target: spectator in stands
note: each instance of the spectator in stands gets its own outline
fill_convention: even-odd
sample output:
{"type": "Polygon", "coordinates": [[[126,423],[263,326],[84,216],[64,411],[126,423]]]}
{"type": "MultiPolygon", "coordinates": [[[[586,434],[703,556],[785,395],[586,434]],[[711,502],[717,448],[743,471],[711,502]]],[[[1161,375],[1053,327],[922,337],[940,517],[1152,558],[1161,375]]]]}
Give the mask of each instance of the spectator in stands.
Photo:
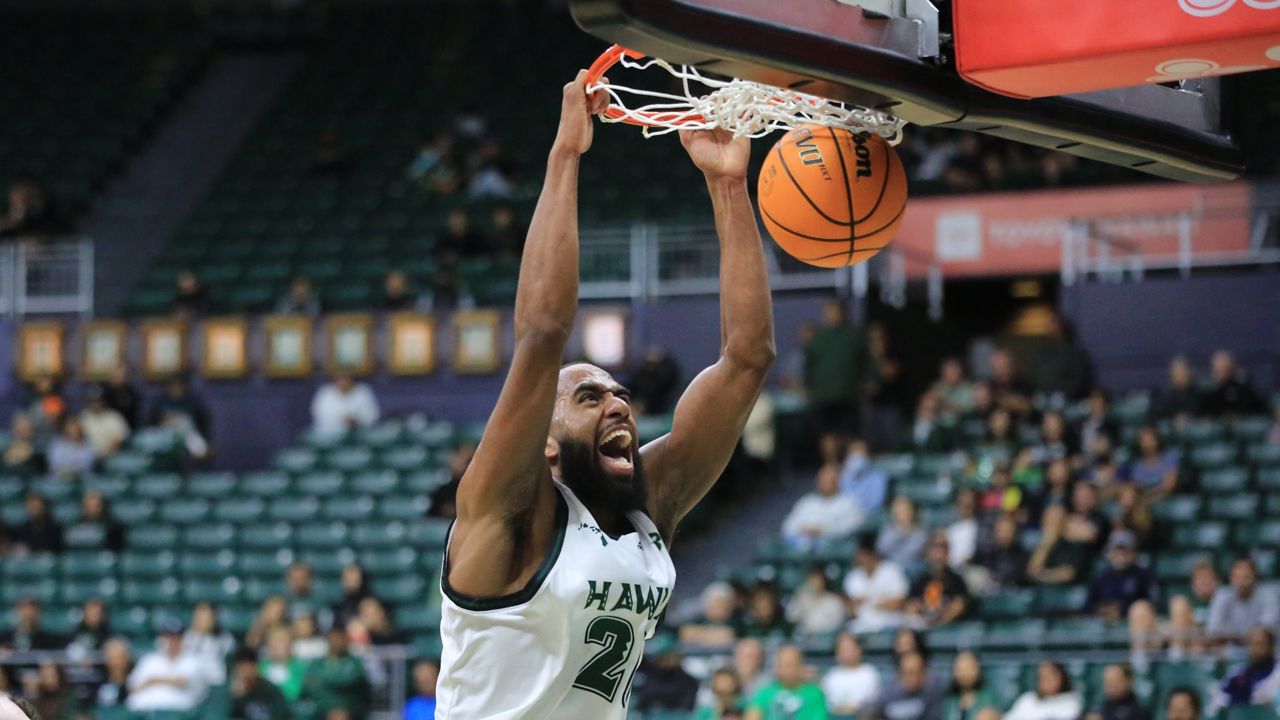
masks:
{"type": "Polygon", "coordinates": [[[342,571],[340,581],[343,591],[343,597],[332,609],[335,623],[345,627],[347,623],[358,615],[360,604],[364,599],[372,596],[364,569],[358,564],[353,563],[345,566],[342,571]]]}
{"type": "Polygon", "coordinates": [[[1081,694],[1073,690],[1070,678],[1060,663],[1042,660],[1037,667],[1037,681],[1035,690],[1026,692],[1020,695],[1004,716],[1004,720],[1074,720],[1079,717],[1083,709],[1083,700],[1081,694]]]}
{"type": "Polygon", "coordinates": [[[920,628],[934,628],[944,626],[964,616],[968,610],[970,601],[969,591],[963,579],[949,566],[949,547],[945,532],[938,532],[930,541],[927,548],[925,569],[912,584],[903,610],[909,625],[920,628]]]}
{"type": "Polygon", "coordinates": [[[282,627],[275,627],[268,635],[264,654],[260,662],[259,670],[262,677],[279,689],[287,701],[291,703],[297,702],[300,695],[308,662],[294,656],[292,648],[293,637],[290,631],[282,627]]]}
{"type": "Polygon", "coordinates": [[[292,617],[302,614],[310,614],[316,616],[321,625],[329,626],[332,621],[327,608],[314,596],[312,567],[304,562],[294,562],[287,568],[285,577],[287,610],[287,616],[292,617]]]}
{"type": "Polygon", "coordinates": [[[1089,585],[1086,610],[1109,622],[1115,622],[1128,616],[1131,606],[1138,601],[1157,602],[1159,591],[1155,579],[1147,569],[1137,564],[1137,542],[1133,533],[1124,529],[1118,529],[1111,532],[1106,547],[1107,567],[1095,576],[1089,585]]]}
{"type": "Polygon", "coordinates": [[[383,291],[380,303],[380,309],[390,312],[414,310],[418,303],[418,295],[410,288],[407,274],[401,270],[391,270],[384,278],[383,291]]]}
{"type": "Polygon", "coordinates": [[[468,196],[472,199],[510,199],[516,196],[517,182],[515,168],[510,162],[500,156],[484,163],[473,172],[468,183],[468,196]]]}
{"type": "Polygon", "coordinates": [[[174,375],[166,381],[163,395],[157,399],[151,411],[150,422],[152,426],[168,427],[180,433],[184,430],[192,430],[205,440],[211,439],[211,420],[207,405],[203,397],[191,387],[186,378],[181,375],[174,375]]]}
{"type": "Polygon", "coordinates": [[[371,688],[363,663],[349,652],[349,643],[346,633],[342,628],[334,627],[327,632],[328,654],[310,665],[304,678],[301,698],[313,703],[320,717],[335,717],[330,714],[336,711],[350,720],[361,720],[367,715],[371,702],[371,688]]]}
{"type": "Polygon", "coordinates": [[[741,683],[744,698],[753,698],[758,691],[771,682],[773,678],[765,671],[765,655],[762,643],[757,638],[745,638],[737,642],[734,646],[732,660],[734,673],[741,683]]]}
{"type": "Polygon", "coordinates": [[[1237,368],[1232,354],[1224,350],[1218,350],[1211,358],[1211,384],[1202,398],[1200,410],[1204,415],[1215,417],[1246,414],[1256,412],[1262,408],[1262,404],[1254,388],[1241,371],[1237,368]]]}
{"type": "Polygon", "coordinates": [[[803,655],[799,647],[792,645],[784,645],[776,651],[774,669],[775,680],[758,691],[749,701],[745,718],[749,720],[789,720],[793,718],[821,718],[825,716],[826,704],[821,687],[806,680],[809,672],[804,663],[803,655]]]}
{"type": "Polygon", "coordinates": [[[26,413],[15,413],[12,422],[9,443],[4,450],[3,461],[6,474],[24,476],[30,476],[43,472],[45,466],[44,457],[39,451],[35,425],[26,413]]]}
{"type": "Polygon", "coordinates": [[[986,460],[997,463],[1004,463],[1013,461],[1019,454],[1020,446],[1015,434],[1012,414],[1006,409],[1001,407],[993,410],[987,419],[987,430],[984,440],[972,450],[979,461],[986,460]]]}
{"type": "Polygon", "coordinates": [[[868,342],[861,329],[848,323],[845,305],[840,299],[830,299],[824,304],[822,312],[822,325],[815,333],[805,350],[804,371],[804,384],[816,427],[820,428],[823,435],[846,437],[856,430],[861,394],[870,376],[872,360],[868,342]]]}
{"type": "Polygon", "coordinates": [[[309,317],[318,317],[323,310],[319,299],[315,293],[310,279],[304,276],[297,276],[292,279],[288,293],[279,300],[275,309],[276,313],[287,315],[299,315],[309,317]]]}
{"type": "Polygon", "coordinates": [[[443,312],[475,308],[475,299],[466,284],[460,279],[457,269],[452,265],[443,265],[435,271],[428,292],[418,299],[416,309],[426,312],[443,312]]]}
{"type": "Polygon", "coordinates": [[[942,707],[941,720],[976,720],[985,711],[994,710],[998,713],[1002,708],[1002,702],[990,689],[986,688],[981,666],[976,656],[970,651],[961,651],[954,660],[949,691],[942,707]]]}
{"type": "Polygon", "coordinates": [[[490,246],[496,250],[500,258],[507,259],[515,259],[519,258],[523,248],[527,233],[527,227],[517,221],[515,210],[508,204],[499,204],[493,208],[490,217],[490,223],[492,236],[490,246]]]}
{"type": "Polygon", "coordinates": [[[1271,445],[1280,445],[1280,404],[1277,404],[1273,413],[1274,419],[1266,435],[1267,442],[1271,445]]]}
{"type": "Polygon", "coordinates": [[[871,517],[879,513],[883,508],[889,483],[889,475],[885,470],[872,461],[867,443],[858,437],[848,440],[845,456],[841,465],[839,482],[841,493],[855,499],[863,517],[871,517]]]}
{"type": "Polygon", "coordinates": [[[930,676],[927,662],[920,653],[910,652],[897,657],[897,675],[882,688],[876,705],[868,716],[874,720],[930,720],[940,717],[946,687],[941,681],[930,676]]]}
{"type": "Polygon", "coordinates": [[[909,439],[903,444],[914,452],[925,453],[938,453],[950,450],[953,444],[951,427],[944,423],[941,415],[940,404],[936,395],[932,392],[926,392],[918,399],[915,415],[911,425],[909,439]]]}
{"type": "Polygon", "coordinates": [[[331,381],[318,389],[313,399],[311,408],[314,431],[319,435],[331,437],[343,435],[354,428],[369,427],[377,423],[380,416],[380,409],[376,398],[368,385],[356,382],[350,373],[338,371],[331,381]]]}
{"type": "Polygon", "coordinates": [[[1045,463],[1053,460],[1070,458],[1079,452],[1079,447],[1075,437],[1071,434],[1061,413],[1054,411],[1044,413],[1041,422],[1041,439],[1039,444],[1031,448],[1033,463],[1045,463]]]}
{"type": "Polygon", "coordinates": [[[863,661],[863,648],[857,637],[846,631],[836,636],[835,655],[835,665],[823,677],[821,684],[827,703],[827,709],[832,715],[853,717],[872,708],[878,699],[881,685],[880,673],[877,668],[863,661]]]}
{"type": "Polygon", "coordinates": [[[30,399],[27,405],[26,414],[34,424],[37,442],[42,443],[61,426],[61,421],[67,410],[67,402],[63,396],[59,382],[51,376],[45,375],[36,378],[31,385],[30,399]]]}
{"type": "Polygon", "coordinates": [[[1151,543],[1155,522],[1149,503],[1135,486],[1126,484],[1120,486],[1116,499],[1116,506],[1119,512],[1115,519],[1114,527],[1125,529],[1133,533],[1136,537],[1139,549],[1148,549],[1151,543]]]}
{"type": "Polygon", "coordinates": [[[792,634],[793,626],[787,620],[781,605],[777,588],[774,584],[767,582],[759,582],[752,590],[747,600],[740,624],[739,636],[764,638],[777,637],[787,638],[792,634]]]}
{"type": "Polygon", "coordinates": [[[1191,417],[1198,415],[1200,410],[1200,392],[1195,381],[1194,372],[1189,360],[1183,356],[1177,356],[1171,360],[1169,368],[1169,387],[1161,393],[1155,405],[1155,414],[1158,418],[1174,420],[1180,423],[1191,417]]]}
{"type": "Polygon", "coordinates": [[[221,628],[219,624],[215,607],[210,602],[198,602],[194,608],[190,627],[184,635],[182,645],[184,653],[199,658],[209,670],[213,685],[221,685],[226,681],[225,670],[228,657],[234,652],[236,644],[232,635],[221,628]]]}
{"type": "Polygon", "coordinates": [[[469,216],[464,209],[455,208],[446,215],[446,224],[441,237],[440,258],[444,263],[449,264],[461,258],[484,257],[489,249],[483,237],[472,228],[469,216]]]}
{"type": "Polygon", "coordinates": [[[1280,604],[1273,588],[1258,585],[1256,566],[1251,558],[1244,556],[1236,559],[1232,564],[1229,577],[1229,586],[1218,588],[1212,599],[1206,624],[1206,633],[1213,642],[1235,645],[1242,642],[1250,631],[1258,627],[1276,627],[1280,619],[1280,604]]]}
{"type": "Polygon", "coordinates": [[[1165,720],[1201,720],[1202,716],[1201,700],[1198,692],[1190,688],[1184,687],[1174,688],[1169,694],[1166,703],[1165,720]]]}
{"type": "Polygon", "coordinates": [[[1138,439],[1138,456],[1131,461],[1126,473],[1128,480],[1137,485],[1147,500],[1154,501],[1169,495],[1176,489],[1179,477],[1179,455],[1176,449],[1164,449],[1157,428],[1153,425],[1145,425],[1140,429],[1138,439]]]}
{"type": "Polygon", "coordinates": [[[676,393],[680,390],[681,374],[679,365],[666,348],[659,345],[652,345],[647,350],[641,364],[630,377],[628,386],[631,391],[631,401],[632,411],[639,415],[664,415],[672,411],[676,393]]]}
{"type": "Polygon", "coordinates": [[[130,426],[121,414],[107,405],[102,387],[92,386],[88,390],[88,399],[86,407],[79,416],[84,433],[99,459],[108,457],[116,453],[123,445],[130,433],[130,426]]]}
{"type": "Polygon", "coordinates": [[[77,416],[64,416],[59,432],[49,443],[47,453],[48,470],[52,476],[65,480],[72,480],[92,470],[97,460],[97,452],[85,435],[77,416]]]}
{"type": "Polygon", "coordinates": [[[405,642],[404,636],[395,630],[385,608],[377,598],[371,596],[363,599],[359,605],[357,616],[347,624],[348,634],[366,644],[374,646],[399,645],[405,642]]]}
{"type": "Polygon", "coordinates": [[[182,653],[183,626],[174,620],[166,623],[157,642],[159,648],[141,657],[129,677],[127,706],[131,711],[139,713],[172,711],[185,712],[194,710],[204,699],[212,680],[206,663],[203,659],[182,653]]]}
{"type": "Polygon", "coordinates": [[[714,671],[709,681],[710,693],[709,701],[698,708],[693,720],[740,720],[743,716],[743,697],[742,686],[736,674],[730,668],[721,668],[714,671]]]}
{"type": "Polygon", "coordinates": [[[876,548],[879,554],[903,569],[909,571],[919,565],[923,558],[923,554],[927,539],[926,531],[920,524],[914,503],[905,496],[898,496],[893,499],[891,506],[890,522],[881,527],[876,540],[876,548]]]}
{"type": "Polygon", "coordinates": [[[745,424],[740,442],[741,454],[745,466],[744,470],[749,484],[754,485],[767,481],[776,476],[775,460],[777,447],[777,438],[774,403],[770,392],[766,391],[758,395],[745,424]]]}
{"type": "Polygon", "coordinates": [[[1016,588],[1025,583],[1029,557],[1018,538],[1018,523],[1012,515],[1005,514],[998,517],[994,525],[993,541],[982,546],[975,558],[975,563],[985,570],[986,579],[985,586],[993,592],[1016,588]]]}
{"type": "Polygon", "coordinates": [[[428,191],[443,195],[454,195],[459,189],[461,174],[455,154],[455,141],[449,133],[441,132],[430,140],[425,140],[420,144],[418,153],[407,169],[407,177],[428,191]]]}
{"type": "Polygon", "coordinates": [[[782,534],[787,543],[798,550],[809,552],[819,551],[832,541],[848,537],[860,526],[864,518],[861,508],[853,497],[839,492],[839,467],[828,463],[817,471],[815,491],[801,496],[783,521],[782,534]]]}
{"type": "Polygon", "coordinates": [[[875,632],[896,627],[902,623],[901,611],[909,590],[909,583],[901,567],[889,560],[882,558],[874,542],[867,537],[859,545],[854,557],[854,568],[845,578],[843,587],[852,617],[849,629],[855,633],[875,632]]]}
{"type": "Polygon", "coordinates": [[[97,490],[86,490],[82,498],[80,519],[66,533],[67,537],[91,532],[102,537],[102,548],[118,553],[123,551],[125,543],[125,528],[112,516],[108,501],[97,490]]]}
{"type": "Polygon", "coordinates": [[[292,714],[286,697],[273,683],[263,681],[256,655],[251,650],[241,650],[236,654],[233,665],[230,685],[231,705],[229,715],[229,720],[290,720],[292,714]]]}
{"type": "Polygon", "coordinates": [[[180,317],[189,319],[202,317],[209,311],[211,302],[207,289],[197,275],[191,269],[185,269],[178,273],[176,280],[175,295],[172,308],[173,312],[180,317]]]}
{"type": "Polygon", "coordinates": [[[90,598],[81,604],[81,616],[71,637],[69,647],[74,647],[85,654],[98,652],[104,646],[111,634],[110,622],[104,602],[99,598],[90,598]]]}
{"type": "Polygon", "coordinates": [[[15,606],[15,621],[12,629],[0,635],[0,649],[15,652],[44,651],[63,650],[67,644],[66,639],[53,633],[47,632],[42,628],[42,611],[39,601],[33,598],[26,597],[18,600],[15,606]]]}
{"type": "Polygon", "coordinates": [[[435,720],[436,710],[436,690],[439,672],[439,663],[432,659],[420,659],[414,664],[412,673],[414,686],[414,694],[406,704],[403,715],[403,720],[435,720]]]}
{"type": "Polygon", "coordinates": [[[57,218],[41,184],[32,177],[20,177],[10,185],[8,193],[8,203],[5,213],[0,216],[0,238],[21,238],[31,236],[40,236],[57,231],[57,218]]]}
{"type": "Polygon", "coordinates": [[[898,441],[901,435],[902,416],[910,406],[911,392],[906,380],[903,359],[883,324],[876,322],[868,327],[868,345],[872,361],[872,372],[866,399],[862,406],[864,414],[864,434],[871,447],[878,450],[890,450],[898,441]]]}
{"type": "Polygon", "coordinates": [[[35,710],[33,717],[42,720],[69,720],[83,716],[62,667],[51,661],[40,662],[37,672],[24,676],[24,694],[35,710]]]}
{"type": "Polygon", "coordinates": [[[1027,512],[1032,518],[1042,516],[1045,511],[1052,507],[1068,507],[1072,500],[1075,482],[1069,462],[1065,459],[1056,459],[1049,462],[1045,470],[1043,487],[1028,499],[1027,506],[1027,512]]]}
{"type": "Polygon", "coordinates": [[[7,681],[1,681],[6,683],[5,687],[0,689],[0,713],[6,718],[12,718],[12,720],[41,720],[37,711],[28,701],[21,697],[9,695],[2,690],[7,689],[7,681]]]}
{"type": "Polygon", "coordinates": [[[699,686],[698,681],[683,669],[677,641],[671,635],[663,634],[650,641],[654,645],[652,662],[644,662],[637,671],[632,690],[632,706],[641,713],[682,711],[689,712],[694,709],[699,686]]]}
{"type": "Polygon", "coordinates": [[[36,492],[29,492],[25,499],[26,521],[11,530],[11,539],[13,544],[25,548],[28,553],[61,553],[65,545],[63,528],[50,512],[47,500],[36,492]]]}
{"type": "Polygon", "coordinates": [[[1280,675],[1276,671],[1275,635],[1269,627],[1255,627],[1248,632],[1245,639],[1246,657],[1245,665],[1235,670],[1223,684],[1221,690],[1227,705],[1234,706],[1255,704],[1264,705],[1271,705],[1276,692],[1280,687],[1280,675]]]}
{"type": "Polygon", "coordinates": [[[787,620],[794,625],[796,634],[804,636],[828,635],[837,631],[843,626],[846,620],[843,598],[832,590],[832,585],[821,564],[811,567],[804,582],[792,596],[787,606],[786,615],[787,620]]]}
{"type": "Polygon", "coordinates": [[[1042,537],[1028,563],[1027,576],[1033,582],[1050,585],[1064,585],[1080,582],[1087,576],[1092,557],[1088,544],[1070,540],[1065,535],[1067,516],[1063,507],[1050,507],[1045,512],[1041,523],[1042,537]]]}
{"type": "Polygon", "coordinates": [[[130,647],[126,640],[119,638],[107,640],[103,647],[104,678],[94,692],[94,705],[99,709],[117,708],[126,705],[129,692],[129,678],[133,668],[130,647]]]}
{"type": "Polygon", "coordinates": [[[956,493],[955,502],[955,518],[946,529],[946,538],[950,551],[949,561],[950,566],[957,569],[968,565],[977,553],[979,526],[976,514],[977,508],[977,494],[970,488],[963,488],[956,493]]]}
{"type": "Polygon", "coordinates": [[[693,621],[683,624],[679,629],[680,640],[685,643],[706,646],[727,646],[736,639],[738,621],[736,617],[737,596],[732,586],[724,582],[714,582],[705,587],[700,597],[702,611],[699,617],[693,621]]]}
{"type": "Polygon", "coordinates": [[[1064,537],[1071,542],[1078,543],[1086,546],[1091,554],[1096,554],[1102,550],[1107,540],[1107,533],[1111,523],[1101,511],[1097,488],[1089,483],[1077,483],[1072,489],[1071,512],[1067,515],[1064,527],[1064,537]]]}
{"type": "Polygon", "coordinates": [[[274,629],[281,628],[288,629],[288,604],[284,596],[278,595],[273,595],[264,600],[257,615],[243,638],[243,645],[251,650],[258,651],[264,649],[269,635],[274,629]]]}
{"type": "Polygon", "coordinates": [[[777,365],[779,369],[780,387],[789,392],[802,392],[805,385],[805,366],[807,349],[816,332],[816,325],[811,322],[802,322],[797,327],[794,342],[791,348],[780,357],[777,365]]]}
{"type": "Polygon", "coordinates": [[[1096,451],[1095,445],[1099,436],[1103,435],[1113,439],[1118,437],[1118,426],[1110,414],[1111,399],[1109,393],[1099,387],[1091,392],[1088,399],[1088,414],[1081,420],[1078,430],[1081,446],[1090,458],[1096,451]]]}
{"type": "Polygon", "coordinates": [[[131,429],[137,429],[141,420],[141,400],[139,395],[129,379],[129,372],[127,366],[119,365],[112,370],[109,377],[101,386],[104,400],[107,406],[121,415],[129,425],[131,429]]]}
{"type": "Polygon", "coordinates": [[[1128,622],[1131,641],[1131,652],[1135,665],[1145,665],[1149,653],[1162,649],[1167,641],[1169,658],[1177,660],[1192,655],[1202,655],[1206,649],[1205,625],[1211,600],[1218,588],[1218,577],[1212,561],[1204,558],[1192,568],[1190,593],[1183,595],[1174,595],[1169,602],[1169,619],[1166,627],[1161,627],[1154,605],[1147,601],[1136,601],[1130,608],[1128,622]]]}
{"type": "Polygon", "coordinates": [[[989,357],[990,373],[988,381],[995,406],[1015,415],[1021,416],[1032,410],[1031,398],[1032,392],[1022,379],[1011,355],[1005,349],[995,349],[989,357]]]}
{"type": "Polygon", "coordinates": [[[309,662],[322,657],[327,653],[327,640],[318,633],[314,615],[303,613],[294,618],[292,627],[293,631],[292,652],[293,656],[305,662],[309,662]]]}
{"type": "Polygon", "coordinates": [[[1150,720],[1151,714],[1138,699],[1134,692],[1134,674],[1131,665],[1120,663],[1114,663],[1105,667],[1103,677],[1103,696],[1101,704],[1086,714],[1083,720],[1150,720]]]}
{"type": "Polygon", "coordinates": [[[1087,351],[1078,341],[1071,323],[1055,313],[1050,319],[1045,342],[1041,345],[1034,360],[1036,389],[1057,401],[1071,401],[1083,397],[1090,389],[1093,379],[1093,363],[1087,351]]]}
{"type": "Polygon", "coordinates": [[[974,407],[974,384],[967,379],[963,362],[960,357],[950,356],[942,360],[938,380],[934,382],[927,394],[937,398],[940,416],[954,422],[969,413],[974,407]]]}

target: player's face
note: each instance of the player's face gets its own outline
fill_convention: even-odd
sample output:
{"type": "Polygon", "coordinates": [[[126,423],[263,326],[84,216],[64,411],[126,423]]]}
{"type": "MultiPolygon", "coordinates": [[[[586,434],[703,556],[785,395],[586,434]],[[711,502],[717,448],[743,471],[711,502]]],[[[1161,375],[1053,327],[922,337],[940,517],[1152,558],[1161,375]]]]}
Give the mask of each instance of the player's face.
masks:
{"type": "Polygon", "coordinates": [[[585,499],[594,499],[622,512],[643,507],[644,493],[635,423],[629,407],[629,393],[606,372],[592,365],[578,363],[561,370],[557,405],[550,432],[555,445],[561,479],[585,499]]]}

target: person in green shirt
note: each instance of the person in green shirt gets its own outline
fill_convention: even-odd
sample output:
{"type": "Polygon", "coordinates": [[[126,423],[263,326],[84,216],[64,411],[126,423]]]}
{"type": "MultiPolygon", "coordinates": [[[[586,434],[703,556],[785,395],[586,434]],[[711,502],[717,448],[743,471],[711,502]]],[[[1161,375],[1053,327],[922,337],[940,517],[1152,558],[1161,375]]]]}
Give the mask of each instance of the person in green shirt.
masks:
{"type": "Polygon", "coordinates": [[[292,654],[293,637],[290,630],[282,627],[275,627],[267,635],[266,656],[260,661],[260,673],[268,682],[278,688],[289,702],[297,701],[301,693],[303,682],[307,668],[307,663],[292,654]]]}
{"type": "Polygon", "coordinates": [[[958,654],[954,661],[951,685],[943,706],[942,720],[976,720],[984,709],[991,708],[999,711],[1001,707],[1000,700],[990,689],[986,688],[980,664],[972,652],[966,651],[958,654]]]}
{"type": "Polygon", "coordinates": [[[284,695],[277,687],[263,679],[260,673],[256,655],[250,650],[242,650],[235,658],[230,686],[231,698],[230,720],[290,720],[291,714],[288,703],[284,695]]]}
{"type": "Polygon", "coordinates": [[[371,688],[362,662],[348,652],[349,641],[343,628],[335,627],[327,632],[328,654],[312,663],[304,676],[301,698],[314,706],[315,717],[322,718],[345,715],[350,720],[361,720],[367,716],[371,701],[371,688]]]}
{"type": "Polygon", "coordinates": [[[856,430],[858,423],[859,401],[869,376],[871,361],[869,345],[862,329],[847,322],[846,308],[842,300],[832,298],[824,304],[822,312],[822,326],[816,330],[804,353],[804,385],[819,433],[824,436],[832,435],[846,438],[856,430]]]}
{"type": "Polygon", "coordinates": [[[824,694],[820,686],[808,680],[801,650],[795,645],[784,645],[776,652],[774,672],[776,680],[760,689],[748,704],[745,720],[827,720],[828,716],[824,694]]]}

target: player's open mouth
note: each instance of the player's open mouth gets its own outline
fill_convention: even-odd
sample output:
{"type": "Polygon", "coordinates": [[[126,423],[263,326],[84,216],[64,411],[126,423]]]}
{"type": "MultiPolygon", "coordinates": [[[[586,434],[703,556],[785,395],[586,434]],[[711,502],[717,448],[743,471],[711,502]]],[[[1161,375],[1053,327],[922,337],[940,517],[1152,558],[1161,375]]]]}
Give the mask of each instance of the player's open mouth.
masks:
{"type": "Polygon", "coordinates": [[[624,427],[619,427],[610,431],[603,436],[598,444],[598,449],[603,463],[607,469],[621,473],[628,473],[633,470],[632,453],[633,437],[631,431],[624,427]]]}

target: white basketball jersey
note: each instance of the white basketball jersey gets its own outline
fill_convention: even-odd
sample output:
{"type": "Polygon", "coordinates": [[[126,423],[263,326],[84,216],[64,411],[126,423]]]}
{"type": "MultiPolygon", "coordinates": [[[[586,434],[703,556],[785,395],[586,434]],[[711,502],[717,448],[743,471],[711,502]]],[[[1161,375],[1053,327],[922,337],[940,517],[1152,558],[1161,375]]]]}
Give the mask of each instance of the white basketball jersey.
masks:
{"type": "Polygon", "coordinates": [[[437,688],[437,720],[620,720],[626,717],[632,679],[643,655],[644,641],[652,636],[669,599],[676,575],[668,549],[650,518],[640,511],[627,514],[635,531],[615,539],[608,536],[570,489],[556,480],[559,498],[556,522],[557,534],[548,558],[522,591],[496,599],[469,598],[451,590],[442,572],[441,671],[437,688]]]}

